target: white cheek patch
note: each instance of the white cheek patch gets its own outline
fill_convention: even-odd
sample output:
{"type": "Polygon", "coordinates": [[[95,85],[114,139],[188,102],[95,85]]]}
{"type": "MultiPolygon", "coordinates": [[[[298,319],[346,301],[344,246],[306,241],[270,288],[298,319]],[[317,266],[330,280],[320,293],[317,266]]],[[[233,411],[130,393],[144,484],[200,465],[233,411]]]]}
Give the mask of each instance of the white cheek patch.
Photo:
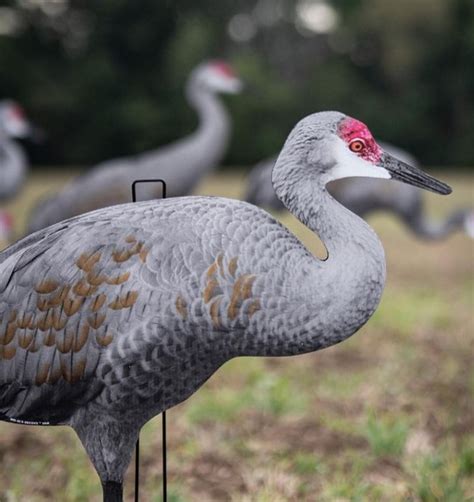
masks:
{"type": "Polygon", "coordinates": [[[352,177],[367,177],[387,179],[391,179],[390,173],[384,168],[373,164],[361,158],[356,154],[350,151],[344,141],[337,137],[333,145],[334,151],[335,165],[328,173],[330,181],[343,178],[352,177]]]}

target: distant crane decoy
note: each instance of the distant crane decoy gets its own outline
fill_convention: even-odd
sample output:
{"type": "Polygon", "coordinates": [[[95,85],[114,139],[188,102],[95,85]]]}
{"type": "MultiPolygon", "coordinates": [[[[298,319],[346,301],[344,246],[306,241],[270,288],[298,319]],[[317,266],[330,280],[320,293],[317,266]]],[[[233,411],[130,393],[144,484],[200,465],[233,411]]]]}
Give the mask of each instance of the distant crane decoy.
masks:
{"type": "MultiPolygon", "coordinates": [[[[155,150],[131,157],[110,160],[102,163],[72,181],[56,194],[40,202],[32,212],[28,227],[30,233],[70,217],[103,207],[130,201],[130,187],[133,181],[139,178],[161,178],[166,180],[168,197],[188,195],[203,177],[217,167],[226,151],[230,137],[231,123],[230,117],[217,95],[221,93],[239,93],[243,85],[231,66],[220,60],[211,60],[196,67],[191,73],[186,86],[186,93],[189,104],[198,112],[199,126],[195,132],[184,138],[155,150]]],[[[151,185],[140,190],[141,201],[161,197],[156,187],[151,185]]]]}
{"type": "MultiPolygon", "coordinates": [[[[396,215],[417,237],[427,240],[439,240],[447,237],[455,231],[460,230],[470,237],[474,239],[474,210],[470,208],[457,209],[444,219],[440,221],[433,220],[427,213],[421,190],[415,187],[400,183],[394,183],[381,179],[373,179],[369,180],[353,178],[335,181],[328,188],[335,199],[362,218],[366,218],[375,212],[382,211],[396,215]]],[[[271,173],[277,157],[273,157],[262,161],[253,168],[247,178],[247,190],[245,196],[245,200],[258,206],[274,210],[281,210],[286,209],[276,195],[271,182],[271,173]]],[[[387,143],[377,142],[385,151],[411,166],[418,166],[416,159],[406,151],[387,143]]]]}
{"type": "Polygon", "coordinates": [[[349,176],[392,178],[443,194],[451,193],[449,186],[381,151],[364,124],[339,112],[320,112],[304,118],[291,132],[273,169],[274,190],[288,209],[323,240],[329,253],[324,262],[310,254],[303,244],[267,212],[246,202],[216,197],[183,197],[113,206],[69,219],[26,237],[0,254],[0,418],[10,422],[45,425],[68,424],[76,431],[101,478],[105,501],[122,501],[122,482],[141,427],[154,416],[190,397],[223,363],[237,356],[287,356],[311,352],[339,343],[357,331],[371,317],[380,300],[385,280],[384,250],[372,228],[332,198],[324,186],[332,180],[349,176]]]}
{"type": "Polygon", "coordinates": [[[16,138],[24,138],[30,135],[32,129],[23,110],[15,101],[9,99],[0,101],[0,201],[5,201],[15,196],[24,184],[26,177],[28,166],[28,162],[25,154],[22,148],[13,140],[16,138]]]}

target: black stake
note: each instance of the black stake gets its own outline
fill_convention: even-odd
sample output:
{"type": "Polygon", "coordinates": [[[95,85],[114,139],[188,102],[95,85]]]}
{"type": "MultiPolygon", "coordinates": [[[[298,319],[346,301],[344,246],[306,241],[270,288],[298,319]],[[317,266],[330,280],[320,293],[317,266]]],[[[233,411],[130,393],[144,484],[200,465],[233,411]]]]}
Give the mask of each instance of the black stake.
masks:
{"type": "Polygon", "coordinates": [[[139,460],[140,448],[140,439],[138,438],[136,443],[135,456],[135,502],[139,502],[139,472],[140,464],[139,460]]]}
{"type": "Polygon", "coordinates": [[[163,502],[167,502],[167,446],[166,415],[166,411],[162,411],[162,458],[163,464],[162,468],[163,482],[163,502]]]}
{"type": "MultiPolygon", "coordinates": [[[[163,502],[167,502],[167,450],[166,427],[166,412],[163,410],[162,417],[162,447],[163,469],[163,502]]],[[[132,201],[137,202],[136,186],[139,184],[148,183],[162,183],[162,198],[166,198],[166,182],[161,179],[144,179],[142,180],[135,180],[132,184],[132,201]]],[[[135,457],[135,502],[139,502],[139,469],[140,459],[139,461],[140,452],[139,437],[136,442],[135,457]]]]}

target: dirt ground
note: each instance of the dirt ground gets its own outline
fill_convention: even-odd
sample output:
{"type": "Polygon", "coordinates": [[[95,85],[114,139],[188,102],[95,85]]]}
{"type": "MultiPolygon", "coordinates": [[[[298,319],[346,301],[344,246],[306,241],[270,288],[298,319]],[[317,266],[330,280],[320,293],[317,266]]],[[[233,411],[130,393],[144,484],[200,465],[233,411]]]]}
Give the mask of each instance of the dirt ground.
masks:
{"type": "MultiPolygon", "coordinates": [[[[282,501],[392,501],[459,502],[474,500],[474,375],[472,363],[474,353],[473,242],[459,233],[440,243],[428,243],[416,240],[397,220],[385,214],[370,218],[386,249],[388,276],[382,303],[370,322],[348,341],[317,353],[291,358],[240,358],[227,363],[192,398],[168,412],[169,501],[277,502],[282,501]]],[[[27,427],[0,423],[0,501],[100,501],[100,483],[74,433],[66,428],[27,427]]],[[[161,459],[160,418],[155,418],[142,431],[142,501],[161,501],[161,459]]],[[[438,175],[453,186],[454,192],[449,198],[425,194],[429,212],[435,219],[462,205],[474,205],[474,177],[464,174],[442,172],[438,175]]],[[[8,207],[17,215],[20,230],[35,199],[65,182],[73,173],[43,173],[34,175],[20,198],[8,207]]],[[[242,192],[243,175],[217,175],[203,183],[197,192],[238,197],[242,192]]],[[[318,240],[287,214],[282,220],[317,254],[324,252],[318,240]]],[[[133,500],[133,469],[129,469],[126,487],[127,500],[133,500]]]]}

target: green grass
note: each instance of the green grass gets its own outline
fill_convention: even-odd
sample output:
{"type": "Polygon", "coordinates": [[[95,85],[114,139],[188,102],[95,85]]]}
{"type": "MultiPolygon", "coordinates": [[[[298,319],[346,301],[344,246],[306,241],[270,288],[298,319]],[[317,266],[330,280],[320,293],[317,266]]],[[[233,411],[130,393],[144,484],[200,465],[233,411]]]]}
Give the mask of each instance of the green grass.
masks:
{"type": "MultiPolygon", "coordinates": [[[[465,484],[466,478],[472,474],[472,465],[466,473],[465,466],[465,458],[463,453],[458,457],[446,452],[439,451],[420,460],[417,469],[417,475],[416,494],[422,502],[472,502],[474,499],[474,493],[468,494],[465,484]]],[[[471,456],[469,462],[473,461],[471,456]]]]}
{"type": "Polygon", "coordinates": [[[388,456],[399,457],[403,452],[409,430],[407,423],[401,419],[385,418],[377,417],[371,413],[368,418],[364,431],[364,434],[367,439],[373,453],[378,457],[388,456]]]}

